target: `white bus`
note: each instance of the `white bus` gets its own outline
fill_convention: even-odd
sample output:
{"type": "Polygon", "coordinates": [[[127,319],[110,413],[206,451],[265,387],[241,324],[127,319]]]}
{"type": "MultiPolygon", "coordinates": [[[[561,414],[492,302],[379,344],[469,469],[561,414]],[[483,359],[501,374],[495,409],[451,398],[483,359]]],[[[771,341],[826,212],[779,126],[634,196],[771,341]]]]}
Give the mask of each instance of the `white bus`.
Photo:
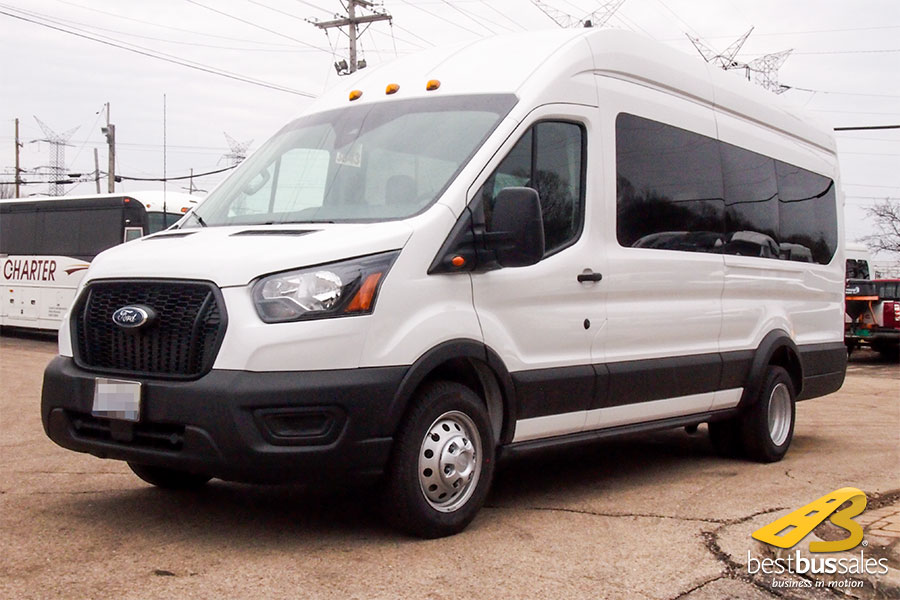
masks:
{"type": "Polygon", "coordinates": [[[57,330],[90,263],[97,254],[113,246],[165,229],[176,222],[197,203],[197,198],[186,194],[152,191],[132,194],[107,194],[87,196],[17,199],[0,202],[0,279],[0,325],[48,330],[57,330]]]}

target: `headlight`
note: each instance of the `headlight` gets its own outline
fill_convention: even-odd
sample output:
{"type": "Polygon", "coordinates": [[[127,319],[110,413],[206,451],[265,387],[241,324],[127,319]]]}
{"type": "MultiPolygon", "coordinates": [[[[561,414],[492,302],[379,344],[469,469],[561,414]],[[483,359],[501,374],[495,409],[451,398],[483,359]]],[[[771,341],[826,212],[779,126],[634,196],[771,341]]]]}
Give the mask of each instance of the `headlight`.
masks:
{"type": "Polygon", "coordinates": [[[385,253],[352,259],[346,261],[275,274],[262,278],[253,287],[253,300],[260,318],[267,323],[367,314],[372,312],[380,285],[400,251],[393,251],[385,253]]]}

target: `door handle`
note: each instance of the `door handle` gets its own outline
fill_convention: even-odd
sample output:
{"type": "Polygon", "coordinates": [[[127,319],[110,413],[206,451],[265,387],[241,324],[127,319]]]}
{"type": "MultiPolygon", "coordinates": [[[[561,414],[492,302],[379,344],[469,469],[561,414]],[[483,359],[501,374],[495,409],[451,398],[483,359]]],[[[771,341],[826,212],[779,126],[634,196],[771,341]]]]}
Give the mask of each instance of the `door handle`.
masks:
{"type": "Polygon", "coordinates": [[[592,282],[598,282],[602,280],[602,273],[595,273],[587,269],[586,271],[577,275],[577,280],[579,283],[592,282]]]}

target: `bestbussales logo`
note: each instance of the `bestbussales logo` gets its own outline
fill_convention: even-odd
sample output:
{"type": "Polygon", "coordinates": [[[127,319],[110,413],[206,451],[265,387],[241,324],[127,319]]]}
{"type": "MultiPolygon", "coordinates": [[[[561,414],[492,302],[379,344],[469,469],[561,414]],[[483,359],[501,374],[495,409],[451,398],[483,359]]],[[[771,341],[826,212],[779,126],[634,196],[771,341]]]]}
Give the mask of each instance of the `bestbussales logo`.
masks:
{"type": "MultiPolygon", "coordinates": [[[[809,548],[810,553],[827,553],[849,551],[863,543],[863,528],[852,519],[866,510],[867,496],[858,488],[846,487],[834,491],[754,531],[752,537],[762,542],[781,549],[793,548],[818,526],[827,519],[835,526],[845,531],[846,535],[840,539],[825,541],[810,541],[809,548]]],[[[816,574],[839,575],[885,575],[888,571],[887,559],[866,558],[861,550],[858,556],[830,557],[805,557],[798,550],[783,557],[775,558],[754,558],[748,550],[748,573],[804,575],[816,574]]],[[[829,587],[848,583],[861,585],[861,582],[848,580],[844,582],[829,582],[829,587]]],[[[816,587],[824,587],[824,582],[816,582],[816,587]]],[[[812,588],[813,582],[806,581],[812,588]]],[[[773,580],[773,585],[779,582],[773,580]]]]}
{"type": "Polygon", "coordinates": [[[849,535],[843,539],[832,541],[814,541],[809,544],[809,552],[836,552],[849,550],[859,545],[863,538],[863,528],[851,518],[862,514],[867,504],[867,497],[860,489],[845,487],[830,493],[757,530],[752,534],[753,538],[768,544],[785,549],[793,547],[825,520],[829,519],[832,524],[847,531],[849,535]],[[851,502],[850,506],[841,510],[837,510],[847,501],[851,502]]]}

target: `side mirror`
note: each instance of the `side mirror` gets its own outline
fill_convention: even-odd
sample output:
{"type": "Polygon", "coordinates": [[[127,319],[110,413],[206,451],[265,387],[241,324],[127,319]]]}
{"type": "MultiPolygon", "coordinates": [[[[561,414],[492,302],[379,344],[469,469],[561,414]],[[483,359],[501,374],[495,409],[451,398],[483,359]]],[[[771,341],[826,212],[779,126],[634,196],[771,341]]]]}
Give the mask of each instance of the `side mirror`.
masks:
{"type": "Polygon", "coordinates": [[[545,251],[545,242],[541,207],[539,195],[534,189],[523,187],[509,187],[500,191],[495,200],[491,220],[491,226],[487,236],[489,245],[495,250],[498,263],[504,267],[519,267],[533,265],[540,261],[545,251]]]}

